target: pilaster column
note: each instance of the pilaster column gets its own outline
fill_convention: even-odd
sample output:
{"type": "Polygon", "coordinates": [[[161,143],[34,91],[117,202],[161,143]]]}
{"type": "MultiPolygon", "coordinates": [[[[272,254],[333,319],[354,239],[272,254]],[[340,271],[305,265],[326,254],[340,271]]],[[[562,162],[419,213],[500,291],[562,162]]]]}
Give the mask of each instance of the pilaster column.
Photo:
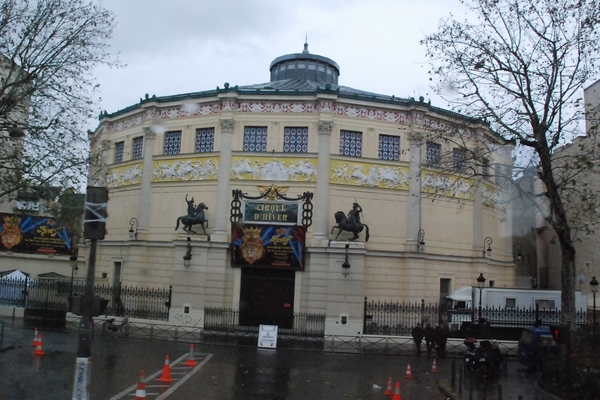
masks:
{"type": "Polygon", "coordinates": [[[419,235],[419,231],[421,227],[421,149],[423,141],[422,133],[413,131],[408,134],[410,148],[409,181],[409,197],[407,211],[407,227],[408,231],[406,235],[407,238],[406,245],[406,251],[418,251],[419,235]]]}
{"type": "MultiPolygon", "coordinates": [[[[473,218],[473,249],[476,253],[476,256],[482,257],[485,246],[484,241],[486,237],[491,235],[483,233],[483,197],[484,181],[482,178],[483,167],[480,165],[476,167],[478,172],[474,178],[474,189],[475,187],[474,195],[473,218]]],[[[481,163],[483,151],[480,147],[475,150],[475,161],[481,163]]]]}
{"type": "Polygon", "coordinates": [[[331,135],[333,128],[333,122],[329,121],[318,121],[319,134],[318,139],[318,160],[317,173],[316,192],[314,198],[314,209],[313,222],[314,232],[312,245],[316,247],[327,247],[329,242],[328,237],[329,203],[329,174],[331,147],[331,135]]]}
{"type": "Polygon", "coordinates": [[[230,207],[231,200],[230,179],[234,128],[235,124],[233,119],[220,119],[221,137],[220,160],[218,179],[215,228],[211,236],[211,241],[224,242],[229,242],[228,232],[230,207]]]}
{"type": "Polygon", "coordinates": [[[151,200],[152,196],[151,191],[151,183],[153,172],[153,157],[154,145],[156,134],[151,128],[145,127],[143,130],[144,134],[143,155],[143,162],[139,202],[140,206],[138,210],[138,232],[144,233],[147,232],[150,224],[150,218],[151,200]]]}

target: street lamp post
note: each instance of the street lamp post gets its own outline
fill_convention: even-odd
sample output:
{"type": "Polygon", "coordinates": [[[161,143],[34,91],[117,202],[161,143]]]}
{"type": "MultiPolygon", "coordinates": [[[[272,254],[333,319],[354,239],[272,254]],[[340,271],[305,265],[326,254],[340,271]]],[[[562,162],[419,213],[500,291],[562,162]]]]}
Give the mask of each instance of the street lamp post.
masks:
{"type": "Polygon", "coordinates": [[[71,275],[70,286],[70,294],[69,294],[72,298],[73,294],[74,274],[74,272],[78,270],[79,269],[77,265],[77,257],[74,253],[70,256],[69,261],[70,259],[70,265],[72,269],[71,275]]]}
{"type": "Polygon", "coordinates": [[[596,326],[596,294],[598,290],[598,287],[599,283],[595,276],[594,276],[590,282],[591,290],[591,291],[593,295],[593,320],[594,330],[596,326]]]}
{"type": "Polygon", "coordinates": [[[479,299],[478,320],[478,327],[480,328],[481,325],[483,321],[482,320],[482,290],[484,286],[486,280],[482,273],[480,273],[480,275],[477,279],[479,290],[479,299]]]}

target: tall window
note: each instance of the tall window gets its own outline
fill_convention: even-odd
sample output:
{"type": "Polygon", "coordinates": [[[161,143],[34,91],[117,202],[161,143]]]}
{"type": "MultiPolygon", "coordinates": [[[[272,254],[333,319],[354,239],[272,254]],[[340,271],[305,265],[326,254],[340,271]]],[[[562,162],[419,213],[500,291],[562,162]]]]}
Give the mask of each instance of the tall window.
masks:
{"type": "Polygon", "coordinates": [[[214,128],[203,128],[196,130],[195,151],[197,153],[201,153],[212,152],[214,149],[214,128]]]}
{"type": "Polygon", "coordinates": [[[164,155],[172,155],[179,154],[181,149],[181,131],[168,131],[170,132],[165,132],[163,152],[164,155]]]}
{"type": "Polygon", "coordinates": [[[116,142],[115,145],[114,163],[119,163],[123,161],[124,147],[124,142],[122,141],[120,142],[116,142]]]}
{"type": "Polygon", "coordinates": [[[426,165],[432,167],[441,167],[441,144],[436,143],[432,142],[426,142],[426,165]]]}
{"type": "Polygon", "coordinates": [[[143,156],[143,137],[140,136],[133,139],[132,144],[132,159],[141,159],[143,156]]]}
{"type": "Polygon", "coordinates": [[[466,163],[467,156],[467,152],[466,149],[459,148],[455,148],[454,150],[453,148],[453,169],[457,172],[461,173],[465,173],[467,168],[466,163]]]}
{"type": "Polygon", "coordinates": [[[400,137],[396,136],[384,135],[379,135],[378,154],[378,159],[399,161],[400,155],[400,137]]]}
{"type": "Polygon", "coordinates": [[[349,131],[342,130],[340,133],[339,154],[342,155],[356,157],[361,157],[362,141],[362,132],[349,131]]]}
{"type": "Polygon", "coordinates": [[[244,129],[244,137],[243,150],[247,152],[267,152],[267,127],[253,126],[245,126],[244,129]]]}
{"type": "Polygon", "coordinates": [[[489,179],[490,177],[490,163],[488,158],[483,158],[482,163],[482,174],[484,177],[489,179]]]}
{"type": "Polygon", "coordinates": [[[306,153],[308,150],[308,127],[284,127],[284,140],[283,151],[293,153],[306,153]]]}

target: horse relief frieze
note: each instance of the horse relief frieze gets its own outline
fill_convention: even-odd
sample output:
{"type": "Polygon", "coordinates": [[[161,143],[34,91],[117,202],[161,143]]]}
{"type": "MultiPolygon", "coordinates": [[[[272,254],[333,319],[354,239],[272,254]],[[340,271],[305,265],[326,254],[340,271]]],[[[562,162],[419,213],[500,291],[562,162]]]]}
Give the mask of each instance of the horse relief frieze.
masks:
{"type": "Polygon", "coordinates": [[[338,161],[335,166],[331,169],[332,173],[330,179],[330,183],[343,184],[394,189],[408,189],[409,183],[409,176],[407,168],[378,164],[367,165],[360,163],[350,164],[347,162],[343,162],[338,161]]]}
{"type": "Polygon", "coordinates": [[[141,163],[125,167],[112,168],[108,171],[106,178],[106,182],[108,187],[117,187],[137,184],[141,184],[142,171],[142,167],[141,163]]]}
{"type": "Polygon", "coordinates": [[[201,159],[169,161],[158,161],[154,163],[153,176],[153,182],[174,181],[198,181],[214,179],[218,179],[219,163],[215,158],[208,158],[206,159],[201,159]]]}
{"type": "Polygon", "coordinates": [[[282,159],[274,158],[270,159],[258,158],[238,158],[232,165],[231,177],[240,180],[261,180],[284,181],[316,181],[317,175],[317,169],[313,161],[305,159],[282,159]]]}

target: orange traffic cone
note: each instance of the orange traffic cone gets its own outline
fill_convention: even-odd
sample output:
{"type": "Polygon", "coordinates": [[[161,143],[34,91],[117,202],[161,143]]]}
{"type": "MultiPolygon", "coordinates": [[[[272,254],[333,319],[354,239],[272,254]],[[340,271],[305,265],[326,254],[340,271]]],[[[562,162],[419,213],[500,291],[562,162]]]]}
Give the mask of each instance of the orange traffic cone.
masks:
{"type": "Polygon", "coordinates": [[[37,346],[38,344],[38,328],[36,327],[34,331],[34,337],[32,341],[32,346],[37,346]]]}
{"type": "Polygon", "coordinates": [[[135,394],[134,400],[144,400],[147,398],[146,395],[145,373],[142,369],[141,369],[137,388],[135,394]]]}
{"type": "Polygon", "coordinates": [[[36,355],[44,355],[45,353],[42,348],[42,335],[43,334],[39,333],[37,341],[36,347],[33,354],[36,355]]]}
{"type": "Polygon", "coordinates": [[[193,367],[197,365],[198,364],[195,360],[194,353],[194,344],[190,344],[190,349],[188,359],[185,363],[186,366],[193,367]]]}
{"type": "Polygon", "coordinates": [[[438,372],[437,368],[436,359],[434,358],[432,367],[431,371],[432,373],[436,373],[438,372]]]}
{"type": "Polygon", "coordinates": [[[405,376],[406,379],[412,379],[413,377],[411,370],[411,368],[410,364],[408,364],[405,376]]]}
{"type": "Polygon", "coordinates": [[[166,355],[165,363],[164,364],[161,377],[157,379],[158,381],[163,382],[170,382],[174,380],[171,376],[169,361],[169,357],[170,356],[166,355]]]}
{"type": "Polygon", "coordinates": [[[392,386],[392,377],[389,377],[388,380],[387,386],[385,392],[384,391],[385,396],[391,396],[393,395],[392,386]]]}
{"type": "Polygon", "coordinates": [[[400,389],[400,382],[398,381],[397,380],[396,384],[393,397],[392,396],[392,400],[401,400],[400,389]]]}

